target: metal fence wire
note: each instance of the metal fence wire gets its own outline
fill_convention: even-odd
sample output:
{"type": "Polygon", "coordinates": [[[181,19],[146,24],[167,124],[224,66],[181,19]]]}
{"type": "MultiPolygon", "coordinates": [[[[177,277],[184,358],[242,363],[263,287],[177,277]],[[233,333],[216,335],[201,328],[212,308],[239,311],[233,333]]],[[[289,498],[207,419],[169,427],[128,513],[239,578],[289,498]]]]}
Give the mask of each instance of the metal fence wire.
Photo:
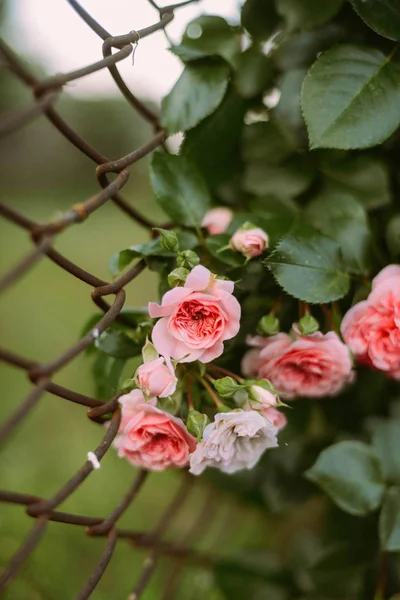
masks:
{"type": "MultiPolygon", "coordinates": [[[[118,430],[121,416],[117,395],[106,403],[52,382],[54,376],[93,343],[94,339],[119,317],[125,301],[125,286],[139,276],[146,266],[142,260],[111,282],[105,281],[74,263],[54,249],[53,244],[56,237],[68,227],[80,223],[109,201],[153,235],[152,228],[158,225],[142,215],[121,196],[120,191],[128,181],[129,167],[165,143],[166,133],[160,126],[157,116],[133,95],[124,82],[117,68],[117,63],[130,56],[138,40],[161,30],[173,19],[175,10],[196,0],[189,0],[161,8],[150,0],[152,5],[159,10],[159,21],[143,29],[114,37],[97,22],[74,0],[66,0],[82,19],[103,41],[103,59],[74,71],[38,80],[10,48],[1,40],[0,51],[5,64],[17,78],[32,90],[34,102],[27,107],[15,109],[0,117],[0,134],[4,136],[15,131],[41,115],[45,115],[64,137],[97,165],[96,172],[101,191],[82,203],[74,205],[55,220],[43,225],[31,220],[10,206],[0,203],[0,216],[27,231],[35,248],[0,279],[0,292],[17,282],[20,277],[46,256],[66,272],[90,286],[92,300],[105,314],[93,328],[76,343],[51,361],[40,364],[0,348],[0,360],[25,371],[33,386],[32,390],[12,414],[0,426],[0,440],[1,444],[29,414],[46,391],[65,401],[72,402],[87,408],[86,416],[93,421],[103,424],[105,415],[112,414],[110,425],[95,451],[98,461],[102,459],[108,450],[118,430]],[[154,136],[145,145],[118,159],[111,161],[87,142],[60,115],[54,107],[64,85],[101,69],[108,69],[120,91],[135,111],[154,128],[154,136]],[[113,301],[109,303],[104,299],[113,296],[113,301]]],[[[103,551],[94,569],[76,596],[77,600],[89,598],[107,568],[119,540],[123,539],[136,548],[144,548],[147,553],[139,579],[133,587],[129,600],[137,600],[142,594],[161,556],[168,556],[175,562],[169,573],[163,593],[164,598],[174,597],[182,560],[201,567],[209,567],[211,557],[189,548],[196,538],[211,521],[209,507],[211,500],[206,498],[205,508],[192,518],[191,527],[179,544],[172,544],[162,540],[163,534],[188,494],[194,478],[183,474],[181,486],[160,520],[151,532],[125,530],[118,527],[118,520],[131,505],[148,476],[145,471],[140,471],[130,488],[111,513],[102,519],[59,511],[58,506],[71,496],[93,471],[94,465],[88,460],[51,498],[46,499],[28,494],[0,490],[0,501],[26,507],[27,514],[35,519],[32,529],[0,576],[0,593],[15,577],[43,536],[50,521],[83,527],[87,536],[101,536],[105,538],[103,551]]]]}

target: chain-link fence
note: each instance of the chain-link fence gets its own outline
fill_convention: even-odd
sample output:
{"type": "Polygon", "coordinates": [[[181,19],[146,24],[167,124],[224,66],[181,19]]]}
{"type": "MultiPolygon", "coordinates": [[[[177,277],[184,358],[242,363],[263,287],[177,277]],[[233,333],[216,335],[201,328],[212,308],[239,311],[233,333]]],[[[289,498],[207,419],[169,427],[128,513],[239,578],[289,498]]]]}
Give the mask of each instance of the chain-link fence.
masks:
{"type": "MultiPolygon", "coordinates": [[[[101,191],[82,203],[74,205],[55,220],[43,225],[33,221],[10,206],[0,203],[0,216],[26,231],[35,246],[33,250],[0,279],[0,292],[13,285],[28,271],[46,257],[72,276],[87,284],[91,289],[91,299],[105,314],[94,327],[75,344],[49,362],[37,363],[4,349],[0,349],[0,360],[26,372],[32,384],[32,390],[0,427],[0,441],[2,445],[38,403],[46,391],[64,401],[71,402],[87,408],[86,416],[92,421],[101,424],[110,418],[110,424],[94,453],[100,462],[109,449],[118,430],[121,416],[117,395],[107,403],[54,383],[53,377],[90,346],[112,322],[125,319],[121,313],[125,300],[124,287],[140,275],[146,266],[144,261],[140,261],[110,283],[86,271],[53,248],[55,238],[67,228],[83,221],[107,202],[113,202],[125,215],[154,235],[152,229],[159,224],[151,222],[124,199],[120,192],[127,182],[130,167],[165,142],[166,134],[160,126],[157,116],[131,93],[118,71],[117,63],[131,55],[138,41],[165,27],[173,18],[175,10],[195,0],[189,0],[159,9],[154,2],[150,2],[159,12],[160,18],[157,22],[141,30],[114,37],[97,22],[74,0],[67,0],[80,17],[103,41],[103,59],[72,72],[38,80],[12,50],[2,41],[0,48],[4,63],[11,72],[33,92],[34,102],[26,107],[16,109],[0,117],[0,132],[3,137],[14,132],[43,114],[75,148],[91,159],[97,165],[96,172],[101,191]],[[135,111],[154,128],[154,136],[145,145],[118,159],[111,161],[87,142],[60,116],[55,107],[64,85],[101,69],[108,69],[121,93],[135,111]],[[114,297],[112,302],[105,301],[108,296],[114,297]]],[[[89,460],[50,499],[4,490],[0,490],[0,501],[26,507],[27,514],[34,519],[34,525],[0,576],[0,591],[10,584],[42,538],[50,521],[83,527],[87,536],[100,536],[105,538],[103,551],[96,566],[76,596],[80,600],[88,598],[95,589],[113,556],[116,545],[121,539],[147,552],[139,580],[132,587],[131,600],[136,600],[140,597],[155,569],[159,556],[169,556],[174,562],[164,586],[163,598],[174,598],[183,560],[199,567],[209,567],[212,557],[190,549],[193,542],[211,524],[209,495],[205,499],[205,506],[191,520],[191,526],[178,545],[162,541],[162,536],[191,490],[193,479],[185,473],[177,493],[159,521],[150,532],[145,532],[121,529],[118,525],[119,519],[130,506],[147,478],[147,472],[141,471],[123,498],[106,517],[100,518],[59,511],[58,507],[77,490],[95,468],[96,459],[89,460]]]]}

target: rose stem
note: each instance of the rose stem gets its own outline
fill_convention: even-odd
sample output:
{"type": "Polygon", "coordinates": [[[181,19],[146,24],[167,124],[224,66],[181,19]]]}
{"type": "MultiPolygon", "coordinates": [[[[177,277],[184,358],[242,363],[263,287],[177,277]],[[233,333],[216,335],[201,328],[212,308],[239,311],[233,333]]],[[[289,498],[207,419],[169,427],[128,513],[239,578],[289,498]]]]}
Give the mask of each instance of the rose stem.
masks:
{"type": "Polygon", "coordinates": [[[191,387],[192,379],[191,377],[187,377],[186,380],[186,388],[188,404],[190,410],[194,410],[193,400],[191,392],[191,387]]]}
{"type": "Polygon", "coordinates": [[[197,379],[200,381],[203,386],[207,391],[215,403],[217,407],[219,407],[223,406],[223,404],[216,393],[209,384],[202,376],[198,375],[197,374],[197,379]]]}
{"type": "Polygon", "coordinates": [[[279,308],[284,298],[284,294],[283,293],[279,295],[273,304],[271,309],[270,312],[271,315],[275,316],[275,315],[279,308]]]}
{"type": "Polygon", "coordinates": [[[216,371],[229,376],[236,380],[239,383],[243,383],[244,379],[232,372],[227,369],[224,368],[217,365],[209,365],[208,368],[211,371],[217,372],[216,371]]]}
{"type": "Polygon", "coordinates": [[[321,309],[331,330],[336,331],[336,326],[330,309],[323,304],[321,304],[321,309]]]}

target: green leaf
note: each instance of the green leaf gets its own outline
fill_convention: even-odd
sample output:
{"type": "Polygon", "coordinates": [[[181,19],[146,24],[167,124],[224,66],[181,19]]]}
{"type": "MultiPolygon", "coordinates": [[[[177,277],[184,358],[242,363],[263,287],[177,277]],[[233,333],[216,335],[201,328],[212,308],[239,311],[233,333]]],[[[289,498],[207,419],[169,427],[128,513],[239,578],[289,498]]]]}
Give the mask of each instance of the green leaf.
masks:
{"type": "Polygon", "coordinates": [[[275,69],[272,60],[255,47],[253,46],[240,55],[237,61],[236,67],[236,71],[234,79],[234,85],[239,95],[244,98],[249,99],[259,95],[266,90],[272,85],[275,69]]]}
{"type": "Polygon", "coordinates": [[[239,253],[234,251],[228,247],[231,236],[224,234],[220,234],[216,235],[210,236],[205,241],[207,248],[212,255],[220,261],[232,267],[243,267],[246,260],[244,256],[239,253]]]}
{"type": "Polygon", "coordinates": [[[309,572],[312,580],[318,592],[318,598],[325,595],[329,598],[356,598],[360,589],[364,575],[368,558],[354,546],[354,545],[339,543],[327,548],[311,566],[309,572]]]}
{"type": "Polygon", "coordinates": [[[333,18],[339,10],[344,1],[342,0],[308,0],[277,0],[277,11],[285,19],[288,30],[303,29],[310,29],[323,24],[333,18]]]}
{"type": "Polygon", "coordinates": [[[289,294],[303,301],[311,303],[326,303],[341,298],[348,292],[350,283],[349,278],[344,269],[339,246],[334,240],[320,233],[308,225],[300,223],[285,235],[274,251],[264,262],[272,272],[279,285],[289,294]]]}
{"type": "Polygon", "coordinates": [[[400,484],[400,421],[390,420],[385,420],[378,423],[374,428],[372,438],[372,443],[374,448],[381,461],[383,472],[386,480],[392,483],[400,484]]]}
{"type": "Polygon", "coordinates": [[[143,362],[144,363],[150,362],[158,359],[159,358],[159,354],[154,345],[147,338],[146,342],[141,351],[143,362]]]}
{"type": "Polygon", "coordinates": [[[250,204],[251,212],[250,218],[254,219],[268,234],[270,242],[270,247],[274,246],[281,238],[285,234],[290,230],[299,214],[298,208],[294,202],[290,200],[278,198],[273,196],[267,196],[254,199],[250,204]]]}
{"type": "Polygon", "coordinates": [[[307,189],[311,183],[314,177],[314,170],[307,160],[300,156],[292,159],[282,165],[276,166],[264,165],[258,162],[249,164],[245,170],[243,186],[245,190],[258,196],[264,196],[269,194],[284,198],[293,198],[299,195],[307,189]]]}
{"type": "Polygon", "coordinates": [[[120,251],[112,256],[109,263],[109,268],[112,275],[115,276],[125,269],[135,258],[140,258],[153,256],[164,257],[174,257],[174,252],[166,250],[161,244],[160,238],[157,238],[147,243],[136,245],[120,251]]]}
{"type": "Polygon", "coordinates": [[[119,383],[126,360],[123,358],[115,358],[98,351],[92,367],[92,372],[94,380],[96,393],[96,397],[103,400],[110,400],[116,393],[119,387],[119,383]]]}
{"type": "Polygon", "coordinates": [[[392,217],[389,221],[386,228],[386,243],[388,247],[390,254],[394,257],[398,258],[400,255],[400,213],[392,217]]]}
{"type": "Polygon", "coordinates": [[[97,349],[106,354],[115,358],[121,358],[126,359],[130,357],[139,355],[142,349],[140,344],[136,344],[128,335],[121,330],[117,329],[108,329],[100,335],[100,337],[94,342],[97,349]]]}
{"type": "Polygon", "coordinates": [[[228,376],[215,380],[213,384],[218,393],[222,397],[227,398],[233,396],[237,391],[243,387],[243,386],[236,381],[236,380],[228,376]]]}
{"type": "Polygon", "coordinates": [[[298,321],[298,325],[300,332],[304,335],[310,335],[314,333],[319,330],[319,322],[310,314],[306,314],[298,321]]]}
{"type": "Polygon", "coordinates": [[[325,176],[324,188],[326,188],[330,191],[344,192],[349,193],[357,199],[367,210],[379,208],[385,206],[391,202],[391,195],[388,169],[384,162],[374,157],[362,155],[354,156],[348,154],[340,153],[335,157],[329,152],[327,158],[322,161],[320,165],[320,169],[325,176]]]}
{"type": "Polygon", "coordinates": [[[241,15],[242,25],[250,34],[255,39],[261,41],[266,40],[273,34],[279,23],[280,18],[276,10],[274,0],[247,0],[243,6],[241,15]]]}
{"type": "Polygon", "coordinates": [[[168,278],[168,283],[171,288],[184,284],[185,281],[190,272],[187,268],[182,267],[178,267],[169,273],[168,278]]]}
{"type": "Polygon", "coordinates": [[[227,89],[229,76],[229,68],[226,63],[211,61],[197,61],[186,66],[181,76],[169,94],[163,99],[161,111],[161,124],[171,134],[193,128],[205,118],[214,112],[221,102],[227,89]]]}
{"type": "Polygon", "coordinates": [[[203,15],[195,19],[189,23],[180,43],[182,44],[173,46],[170,49],[174,54],[186,62],[201,58],[212,56],[220,56],[232,64],[236,56],[240,51],[239,40],[236,36],[235,31],[228,24],[225,19],[218,16],[203,15]]]}
{"type": "Polygon", "coordinates": [[[321,453],[313,467],[306,472],[306,477],[320,486],[341,509],[353,515],[362,516],[377,509],[381,503],[385,488],[383,480],[383,476],[379,459],[367,445],[357,441],[343,441],[328,448],[321,453]]]}
{"type": "Polygon", "coordinates": [[[181,154],[194,162],[205,178],[210,187],[215,187],[230,177],[237,171],[240,158],[239,149],[246,108],[246,102],[231,87],[221,104],[213,114],[203,121],[195,128],[185,133],[184,141],[181,147],[181,154]],[[215,159],[218,155],[218,168],[215,168],[215,159]],[[209,152],[211,147],[213,151],[209,152]]]}
{"type": "Polygon", "coordinates": [[[275,108],[273,109],[272,114],[277,116],[280,119],[286,123],[286,125],[294,129],[298,129],[303,125],[303,121],[301,112],[300,101],[301,88],[307,71],[303,68],[299,68],[297,69],[293,69],[284,74],[278,82],[278,87],[280,91],[280,96],[279,101],[275,108]]]}
{"type": "Polygon", "coordinates": [[[362,205],[349,194],[329,192],[317,197],[308,204],[304,216],[307,222],[323,233],[335,239],[340,246],[346,270],[365,275],[370,271],[373,257],[372,237],[365,211],[362,205]]]}
{"type": "Polygon", "coordinates": [[[192,435],[196,437],[197,442],[201,441],[204,429],[209,424],[210,420],[208,416],[196,410],[190,410],[188,416],[186,424],[188,430],[192,435]]]}
{"type": "Polygon", "coordinates": [[[392,487],[386,491],[379,520],[379,534],[382,550],[393,552],[400,552],[400,487],[392,487]]]}
{"type": "Polygon", "coordinates": [[[245,161],[262,163],[263,168],[266,164],[278,165],[294,153],[296,147],[296,143],[291,132],[280,122],[276,120],[269,120],[271,121],[254,123],[245,127],[243,133],[243,157],[245,161]]]}
{"type": "Polygon", "coordinates": [[[400,5],[398,0],[350,0],[350,2],[358,14],[369,27],[379,34],[387,38],[394,40],[400,40],[400,5]]]}
{"type": "Polygon", "coordinates": [[[400,64],[395,61],[394,52],[390,55],[386,56],[377,49],[351,45],[342,45],[331,49],[321,55],[310,69],[303,83],[301,99],[303,114],[307,125],[311,149],[320,148],[354,149],[374,146],[384,141],[396,130],[400,123],[400,64]]]}
{"type": "Polygon", "coordinates": [[[168,216],[179,224],[191,227],[200,227],[204,215],[211,205],[210,196],[206,185],[197,167],[185,157],[172,155],[155,151],[152,156],[150,168],[150,176],[153,189],[158,202],[168,216]]]}

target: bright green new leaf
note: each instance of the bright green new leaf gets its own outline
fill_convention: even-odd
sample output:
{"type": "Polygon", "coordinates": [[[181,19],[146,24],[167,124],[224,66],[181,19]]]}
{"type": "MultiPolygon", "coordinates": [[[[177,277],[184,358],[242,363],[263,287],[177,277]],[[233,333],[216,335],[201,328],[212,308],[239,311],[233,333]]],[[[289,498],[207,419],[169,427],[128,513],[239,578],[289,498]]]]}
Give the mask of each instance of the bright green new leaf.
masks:
{"type": "Polygon", "coordinates": [[[373,255],[372,237],[365,211],[362,205],[349,194],[332,192],[319,195],[307,205],[305,212],[305,218],[307,222],[323,233],[335,239],[338,243],[341,249],[344,265],[348,271],[366,275],[371,268],[373,255]]]}
{"type": "Polygon", "coordinates": [[[362,516],[377,509],[381,503],[385,488],[380,460],[367,445],[356,441],[344,441],[327,448],[321,453],[313,467],[306,472],[306,477],[320,486],[341,509],[353,515],[362,516]]]}
{"type": "Polygon", "coordinates": [[[333,18],[343,4],[343,0],[277,0],[277,9],[279,14],[285,19],[288,30],[301,29],[310,29],[321,25],[333,18]]]}
{"type": "Polygon", "coordinates": [[[371,147],[383,142],[396,130],[400,123],[400,64],[397,60],[395,50],[387,56],[377,49],[352,45],[342,45],[333,48],[322,54],[310,69],[303,83],[301,99],[303,114],[307,125],[311,149],[320,148],[354,149],[371,147]]]}
{"type": "Polygon", "coordinates": [[[150,170],[150,176],[153,189],[158,202],[168,216],[179,224],[191,227],[200,227],[204,214],[210,207],[211,202],[209,192],[203,178],[195,165],[186,158],[182,156],[170,155],[166,153],[157,152],[152,155],[150,170]]]}
{"type": "Polygon", "coordinates": [[[240,51],[239,39],[234,30],[222,17],[209,15],[204,15],[195,19],[189,23],[180,44],[171,47],[171,51],[185,62],[211,56],[220,56],[230,63],[234,63],[236,57],[240,51]]]}
{"type": "Polygon", "coordinates": [[[215,111],[223,99],[228,85],[229,73],[229,68],[226,63],[214,61],[197,61],[186,66],[181,76],[171,91],[163,100],[161,110],[161,125],[166,128],[169,133],[175,133],[193,128],[205,118],[215,111]]]}
{"type": "Polygon", "coordinates": [[[350,280],[343,264],[339,246],[336,241],[322,234],[308,225],[300,223],[287,233],[278,244],[273,253],[263,262],[272,272],[279,285],[289,294],[305,302],[314,303],[326,303],[341,298],[348,292],[350,280]]]}
{"type": "Polygon", "coordinates": [[[358,14],[368,26],[379,34],[387,38],[394,40],[400,40],[400,5],[398,0],[350,0],[350,2],[358,14]]]}
{"type": "Polygon", "coordinates": [[[192,435],[196,437],[197,442],[201,441],[202,437],[205,427],[209,424],[210,420],[208,416],[196,410],[191,409],[189,412],[186,424],[188,430],[192,435]]]}
{"type": "Polygon", "coordinates": [[[400,487],[391,487],[386,491],[379,520],[379,536],[382,550],[385,550],[391,552],[400,552],[400,487]]]}

